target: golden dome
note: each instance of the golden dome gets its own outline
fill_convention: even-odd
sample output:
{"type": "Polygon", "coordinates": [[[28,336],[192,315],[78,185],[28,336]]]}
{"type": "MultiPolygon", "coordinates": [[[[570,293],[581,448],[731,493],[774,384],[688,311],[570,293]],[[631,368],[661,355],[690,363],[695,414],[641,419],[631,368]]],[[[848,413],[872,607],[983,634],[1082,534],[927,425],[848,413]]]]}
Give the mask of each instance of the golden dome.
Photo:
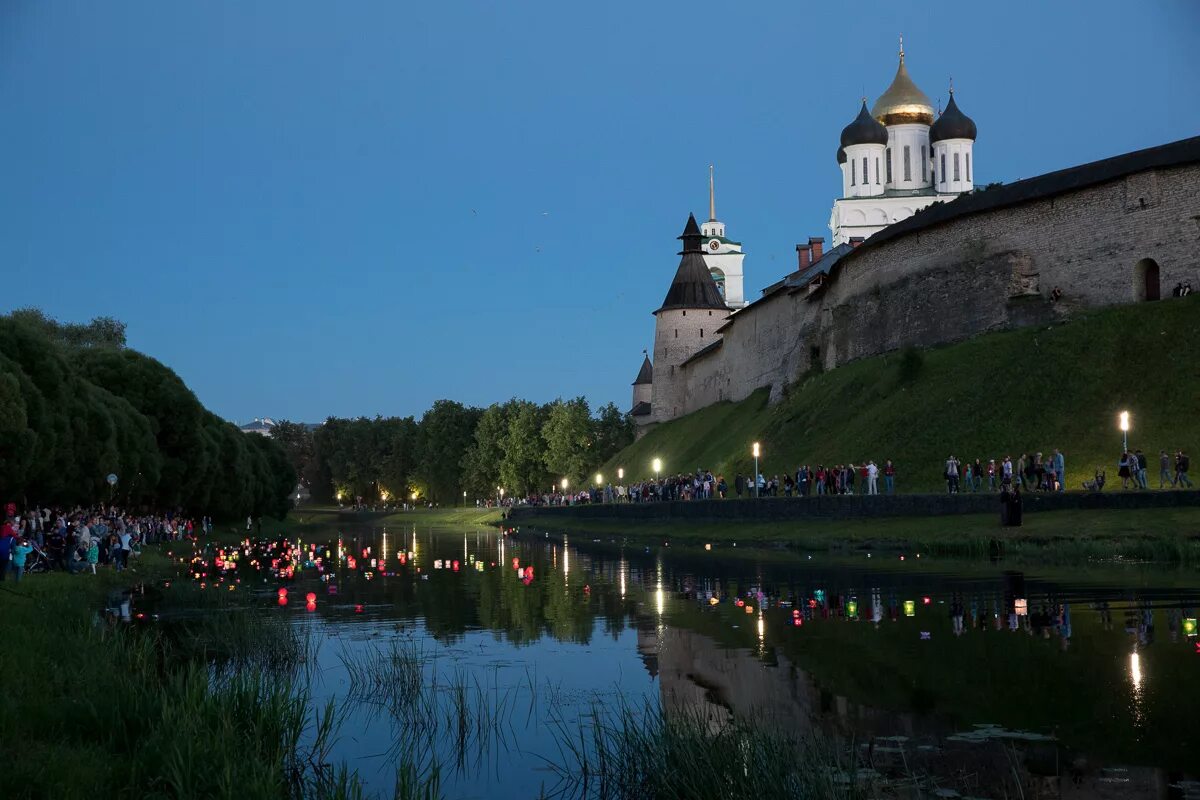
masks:
{"type": "Polygon", "coordinates": [[[910,77],[905,66],[903,49],[901,50],[899,65],[895,76],[890,86],[877,100],[872,110],[872,116],[885,126],[904,124],[917,124],[932,125],[934,118],[934,111],[931,101],[915,84],[910,77]]]}

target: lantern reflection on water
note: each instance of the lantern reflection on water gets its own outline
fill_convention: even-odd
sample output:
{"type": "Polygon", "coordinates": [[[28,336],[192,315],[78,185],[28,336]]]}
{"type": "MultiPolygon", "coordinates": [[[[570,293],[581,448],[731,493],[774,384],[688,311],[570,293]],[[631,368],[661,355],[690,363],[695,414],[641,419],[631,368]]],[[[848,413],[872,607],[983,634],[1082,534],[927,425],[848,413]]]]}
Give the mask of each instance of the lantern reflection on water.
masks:
{"type": "Polygon", "coordinates": [[[906,617],[911,617],[915,616],[915,611],[916,603],[912,600],[904,600],[903,605],[904,613],[906,617]]]}

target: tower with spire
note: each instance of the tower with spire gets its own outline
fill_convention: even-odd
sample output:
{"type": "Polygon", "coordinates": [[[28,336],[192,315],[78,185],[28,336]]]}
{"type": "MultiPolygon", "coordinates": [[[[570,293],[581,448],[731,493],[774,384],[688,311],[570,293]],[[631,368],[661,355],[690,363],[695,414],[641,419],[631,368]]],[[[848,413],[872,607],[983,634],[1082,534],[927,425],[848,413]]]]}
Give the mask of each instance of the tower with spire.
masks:
{"type": "Polygon", "coordinates": [[[830,221],[834,246],[847,242],[853,237],[867,237],[933,203],[946,201],[973,189],[971,158],[976,132],[975,124],[959,110],[951,87],[948,106],[936,119],[931,101],[910,77],[906,64],[903,37],[900,37],[899,63],[893,80],[868,113],[864,97],[858,115],[842,132],[837,158],[842,175],[842,196],[835,201],[830,221]]]}
{"type": "Polygon", "coordinates": [[[685,382],[680,366],[703,348],[720,340],[717,331],[731,313],[711,274],[703,248],[713,235],[705,236],[694,215],[690,214],[683,233],[678,237],[683,243],[678,267],[661,306],[654,313],[656,318],[653,354],[650,422],[662,422],[679,416],[684,412],[685,382]]]}
{"type": "Polygon", "coordinates": [[[715,199],[714,166],[709,165],[709,219],[700,228],[704,260],[717,287],[728,307],[735,310],[745,306],[743,263],[745,255],[741,243],[726,238],[726,231],[724,223],[718,220],[715,213],[715,199]]]}

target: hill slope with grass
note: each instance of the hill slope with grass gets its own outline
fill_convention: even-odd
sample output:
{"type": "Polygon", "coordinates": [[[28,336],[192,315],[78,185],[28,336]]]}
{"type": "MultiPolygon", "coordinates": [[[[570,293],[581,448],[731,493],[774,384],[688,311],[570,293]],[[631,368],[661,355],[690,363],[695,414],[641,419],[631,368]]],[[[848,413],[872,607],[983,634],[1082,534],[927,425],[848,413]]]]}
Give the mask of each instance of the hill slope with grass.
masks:
{"type": "Polygon", "coordinates": [[[662,458],[664,474],[706,468],[725,475],[732,486],[735,473],[752,474],[751,442],[761,442],[764,454],[760,467],[765,476],[794,472],[799,465],[893,460],[898,467],[898,491],[943,491],[942,466],[950,453],[968,460],[995,458],[1062,449],[1066,459],[1068,488],[1078,489],[1099,465],[1108,472],[1109,486],[1121,490],[1115,467],[1122,447],[1117,415],[1126,408],[1131,414],[1130,449],[1140,447],[1148,454],[1151,486],[1158,486],[1158,451],[1184,449],[1195,460],[1200,439],[1200,296],[1097,311],[1054,326],[993,333],[947,347],[907,351],[856,361],[826,373],[808,376],[790,387],[781,403],[769,407],[765,388],[738,403],[722,402],[657,427],[604,465],[606,476],[623,466],[627,481],[651,476],[651,459],[662,458]]]}

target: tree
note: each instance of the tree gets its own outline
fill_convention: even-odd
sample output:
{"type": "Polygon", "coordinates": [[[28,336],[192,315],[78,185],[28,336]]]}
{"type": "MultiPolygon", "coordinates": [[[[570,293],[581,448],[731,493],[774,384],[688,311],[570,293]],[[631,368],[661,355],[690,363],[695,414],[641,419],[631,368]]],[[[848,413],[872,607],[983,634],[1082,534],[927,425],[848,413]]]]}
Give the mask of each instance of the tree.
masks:
{"type": "Polygon", "coordinates": [[[575,485],[588,474],[597,462],[593,448],[593,426],[587,401],[582,396],[569,401],[558,400],[551,404],[542,432],[546,447],[544,460],[546,468],[554,475],[566,477],[575,485]]]}
{"type": "Polygon", "coordinates": [[[541,490],[548,485],[551,479],[545,468],[545,445],[541,433],[546,416],[546,409],[528,401],[518,400],[512,403],[508,430],[502,441],[503,457],[500,468],[500,484],[519,495],[527,495],[541,490]]]}
{"type": "Polygon", "coordinates": [[[594,423],[594,464],[598,465],[606,462],[623,449],[633,443],[636,434],[635,425],[631,416],[620,411],[616,405],[610,402],[601,408],[594,423]]]}
{"type": "Polygon", "coordinates": [[[475,428],[482,413],[480,409],[464,407],[461,403],[448,400],[438,400],[425,414],[419,424],[419,446],[421,455],[416,475],[425,486],[429,497],[436,502],[453,504],[462,492],[462,460],[473,441],[475,428]]]}
{"type": "Polygon", "coordinates": [[[504,441],[514,412],[519,401],[514,399],[502,404],[494,404],[483,411],[475,430],[473,442],[464,455],[462,464],[464,487],[473,497],[493,497],[503,482],[501,476],[501,466],[504,456],[504,441]]]}
{"type": "Polygon", "coordinates": [[[315,448],[313,432],[308,426],[286,420],[280,420],[271,431],[271,437],[281,448],[291,463],[294,470],[302,482],[315,456],[315,448]]]}

